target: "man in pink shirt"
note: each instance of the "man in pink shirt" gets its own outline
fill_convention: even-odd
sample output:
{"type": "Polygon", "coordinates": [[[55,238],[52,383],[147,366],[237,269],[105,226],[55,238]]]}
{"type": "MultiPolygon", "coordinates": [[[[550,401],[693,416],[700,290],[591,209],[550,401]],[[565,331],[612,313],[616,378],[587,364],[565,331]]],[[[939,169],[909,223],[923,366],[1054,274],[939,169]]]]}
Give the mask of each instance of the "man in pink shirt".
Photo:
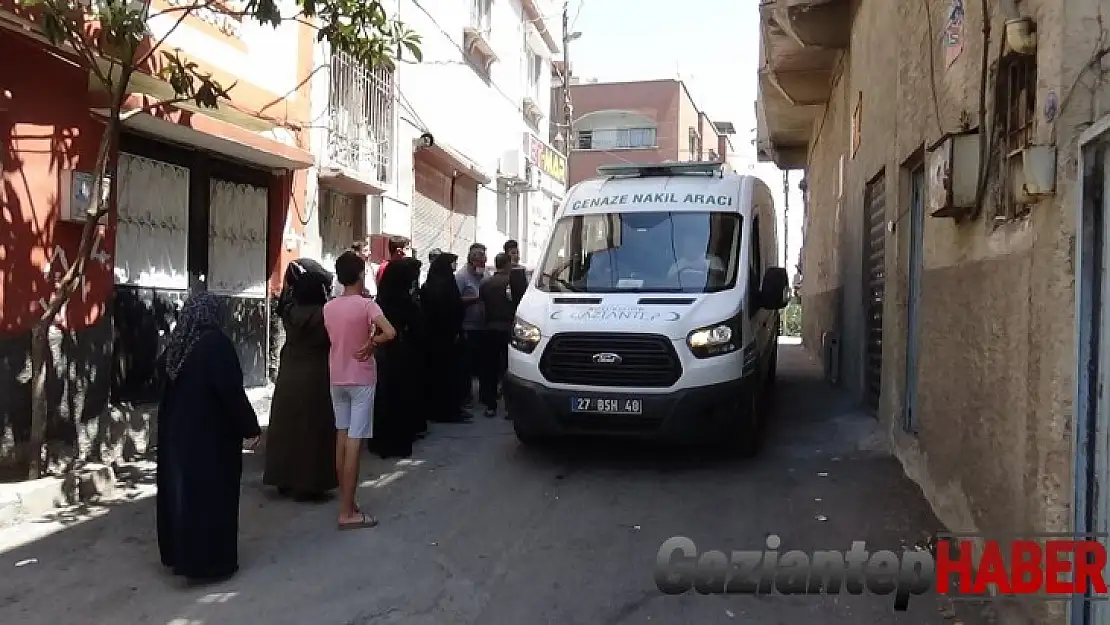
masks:
{"type": "Polygon", "coordinates": [[[363,296],[366,263],[355,251],[346,251],[336,261],[336,278],[343,287],[343,293],[326,304],[323,311],[325,325],[330,340],[329,367],[331,394],[337,432],[336,463],[340,494],[339,530],[377,526],[377,519],[359,509],[355,501],[359,470],[359,458],[364,440],[372,437],[374,398],[377,377],[374,349],[395,338],[396,332],[375,302],[363,296]]]}

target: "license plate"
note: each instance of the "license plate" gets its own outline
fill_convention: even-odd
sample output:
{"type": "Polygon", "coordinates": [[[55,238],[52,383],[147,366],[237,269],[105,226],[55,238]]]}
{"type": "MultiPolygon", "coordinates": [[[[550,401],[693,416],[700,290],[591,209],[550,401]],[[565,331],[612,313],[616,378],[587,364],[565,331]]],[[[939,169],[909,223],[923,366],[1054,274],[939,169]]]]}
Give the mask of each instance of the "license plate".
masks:
{"type": "Polygon", "coordinates": [[[581,413],[615,414],[628,415],[642,415],[642,399],[617,399],[595,398],[576,397],[571,399],[571,411],[581,413]]]}

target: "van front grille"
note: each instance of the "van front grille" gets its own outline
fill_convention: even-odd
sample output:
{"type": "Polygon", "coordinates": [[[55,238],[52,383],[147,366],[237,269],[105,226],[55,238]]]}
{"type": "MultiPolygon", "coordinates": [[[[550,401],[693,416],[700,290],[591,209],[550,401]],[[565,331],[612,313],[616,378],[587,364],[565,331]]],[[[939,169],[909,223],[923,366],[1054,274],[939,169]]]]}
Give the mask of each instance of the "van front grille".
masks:
{"type": "Polygon", "coordinates": [[[682,376],[682,366],[670,339],[660,335],[597,333],[564,333],[553,336],[541,357],[540,371],[548,381],[555,383],[588,386],[663,388],[672,386],[682,376]],[[617,355],[616,360],[608,355],[617,355]]]}

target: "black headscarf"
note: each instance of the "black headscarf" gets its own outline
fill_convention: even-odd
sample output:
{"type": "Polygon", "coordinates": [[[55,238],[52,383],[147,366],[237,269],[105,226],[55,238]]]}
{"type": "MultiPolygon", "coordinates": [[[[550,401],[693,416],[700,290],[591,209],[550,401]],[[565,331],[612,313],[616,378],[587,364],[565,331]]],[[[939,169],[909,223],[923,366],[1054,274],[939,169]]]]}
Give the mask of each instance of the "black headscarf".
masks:
{"type": "Polygon", "coordinates": [[[169,343],[163,356],[166,373],[171,381],[176,379],[192,350],[200,340],[210,332],[221,331],[218,300],[212,294],[206,291],[193,292],[186,301],[171,333],[169,343]]]}
{"type": "Polygon", "coordinates": [[[459,258],[455,254],[443,252],[431,263],[427,278],[421,290],[422,302],[428,319],[429,331],[446,339],[451,339],[459,332],[464,313],[464,308],[452,266],[459,258]]]}
{"type": "Polygon", "coordinates": [[[277,311],[279,315],[283,315],[294,304],[309,306],[323,306],[327,301],[333,279],[333,275],[315,260],[308,258],[303,258],[290,262],[285,273],[283,290],[278,304],[277,311]]]}
{"type": "Polygon", "coordinates": [[[414,331],[420,320],[420,300],[418,284],[422,262],[409,256],[388,262],[377,291],[376,302],[381,308],[384,315],[399,332],[414,331]]]}

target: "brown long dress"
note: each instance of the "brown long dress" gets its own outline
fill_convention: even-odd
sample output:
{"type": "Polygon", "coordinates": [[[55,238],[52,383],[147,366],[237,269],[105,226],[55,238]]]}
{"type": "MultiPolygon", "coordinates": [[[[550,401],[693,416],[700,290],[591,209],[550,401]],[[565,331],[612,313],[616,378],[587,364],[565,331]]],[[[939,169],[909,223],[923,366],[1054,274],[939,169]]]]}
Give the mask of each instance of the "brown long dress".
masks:
{"type": "Polygon", "coordinates": [[[266,437],[266,454],[264,484],[304,496],[319,496],[337,487],[335,463],[335,425],[330,393],[328,358],[330,344],[323,320],[323,307],[294,304],[282,315],[286,338],[281,354],[280,366],[272,400],[269,428],[266,437]]]}

